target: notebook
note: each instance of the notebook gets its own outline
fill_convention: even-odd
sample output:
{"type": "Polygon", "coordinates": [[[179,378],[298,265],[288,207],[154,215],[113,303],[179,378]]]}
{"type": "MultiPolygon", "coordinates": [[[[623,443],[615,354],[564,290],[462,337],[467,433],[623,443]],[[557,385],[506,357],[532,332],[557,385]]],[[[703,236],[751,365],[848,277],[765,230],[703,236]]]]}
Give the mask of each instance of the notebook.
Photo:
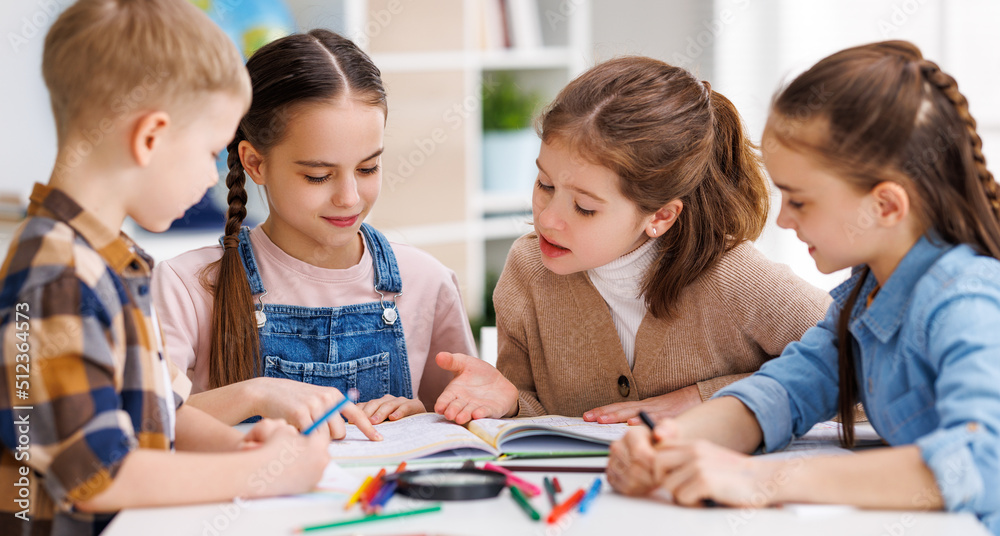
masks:
{"type": "Polygon", "coordinates": [[[384,438],[383,442],[370,442],[354,425],[348,425],[345,439],[332,442],[329,448],[331,459],[343,465],[391,464],[418,459],[462,458],[493,459],[505,454],[508,458],[540,457],[593,456],[607,455],[610,444],[624,435],[628,428],[625,423],[605,424],[586,422],[582,419],[554,415],[538,417],[506,419],[479,419],[460,426],[435,413],[424,413],[406,417],[397,421],[387,421],[375,426],[384,438]]]}

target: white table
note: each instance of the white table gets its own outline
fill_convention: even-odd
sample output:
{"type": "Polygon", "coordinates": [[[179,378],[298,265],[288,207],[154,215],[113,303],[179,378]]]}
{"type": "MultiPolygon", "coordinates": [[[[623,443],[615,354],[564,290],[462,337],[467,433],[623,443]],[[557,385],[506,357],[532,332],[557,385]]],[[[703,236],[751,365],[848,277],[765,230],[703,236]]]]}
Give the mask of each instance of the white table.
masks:
{"type": "MultiPolygon", "coordinates": [[[[794,506],[756,510],[720,508],[697,509],[677,507],[658,500],[623,497],[609,489],[605,481],[602,491],[586,514],[571,513],[554,525],[545,525],[544,518],[551,508],[544,494],[531,500],[543,517],[543,522],[534,522],[519,508],[505,489],[498,498],[473,501],[443,502],[440,512],[384,520],[314,532],[307,534],[395,535],[408,534],[581,536],[586,535],[638,536],[646,534],[752,536],[804,535],[939,536],[991,536],[972,515],[933,512],[867,511],[839,506],[794,506]]],[[[359,508],[344,513],[345,495],[314,495],[307,499],[250,503],[236,502],[195,506],[128,510],[121,512],[103,534],[109,536],[195,535],[199,536],[292,534],[296,528],[361,516],[359,508]]],[[[568,473],[556,473],[563,487],[560,501],[580,487],[589,487],[597,473],[568,473]]],[[[559,460],[513,460],[509,465],[604,465],[607,458],[578,458],[559,460]]],[[[420,501],[397,495],[389,504],[390,509],[411,509],[438,503],[420,501]]],[[[545,472],[518,472],[518,476],[541,486],[545,472]]],[[[359,477],[375,473],[379,467],[346,468],[359,477]]],[[[458,464],[443,462],[432,465],[454,467],[458,464]]],[[[411,465],[410,468],[426,468],[429,464],[411,465]]]]}

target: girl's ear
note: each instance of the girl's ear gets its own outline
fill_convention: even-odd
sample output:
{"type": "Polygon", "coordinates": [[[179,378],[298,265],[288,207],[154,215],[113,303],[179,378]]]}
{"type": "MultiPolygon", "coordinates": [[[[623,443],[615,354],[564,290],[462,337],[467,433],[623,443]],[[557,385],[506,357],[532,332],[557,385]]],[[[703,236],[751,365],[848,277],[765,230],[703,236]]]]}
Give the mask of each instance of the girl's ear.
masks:
{"type": "Polygon", "coordinates": [[[645,231],[648,236],[653,237],[663,236],[675,223],[683,208],[683,202],[679,199],[674,199],[653,214],[652,219],[645,225],[645,231]]]}
{"type": "Polygon", "coordinates": [[[154,111],[139,116],[136,122],[129,141],[131,155],[139,166],[144,167],[150,164],[154,152],[162,143],[171,123],[169,114],[164,111],[154,111]]]}
{"type": "Polygon", "coordinates": [[[242,140],[238,146],[238,152],[243,168],[254,182],[259,185],[267,185],[261,169],[264,161],[262,155],[246,140],[242,140]]]}
{"type": "Polygon", "coordinates": [[[907,192],[899,183],[891,181],[883,181],[875,186],[870,193],[875,202],[874,215],[882,226],[887,227],[895,226],[909,214],[910,204],[907,192]]]}

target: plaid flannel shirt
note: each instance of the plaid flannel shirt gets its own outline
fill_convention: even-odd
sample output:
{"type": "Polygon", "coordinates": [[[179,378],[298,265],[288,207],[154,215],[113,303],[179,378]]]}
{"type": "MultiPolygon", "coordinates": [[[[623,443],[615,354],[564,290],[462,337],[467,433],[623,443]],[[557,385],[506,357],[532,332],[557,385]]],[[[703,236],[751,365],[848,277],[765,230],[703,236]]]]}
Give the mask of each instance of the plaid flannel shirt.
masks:
{"type": "Polygon", "coordinates": [[[126,456],[135,448],[173,449],[174,413],[190,390],[189,380],[165,359],[149,291],[152,260],[121,232],[107,228],[61,191],[37,184],[33,190],[27,218],[17,229],[0,275],[0,534],[98,534],[113,516],[75,511],[73,502],[88,500],[108,488],[126,456]]]}

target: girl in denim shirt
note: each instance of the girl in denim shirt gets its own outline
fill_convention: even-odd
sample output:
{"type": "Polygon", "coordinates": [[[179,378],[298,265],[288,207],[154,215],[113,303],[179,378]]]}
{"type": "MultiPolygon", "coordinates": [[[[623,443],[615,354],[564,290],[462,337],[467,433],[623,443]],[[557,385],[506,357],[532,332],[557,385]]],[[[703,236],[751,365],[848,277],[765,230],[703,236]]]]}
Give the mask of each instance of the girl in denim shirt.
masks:
{"type": "Polygon", "coordinates": [[[986,167],[976,124],[955,81],[908,42],[892,41],[850,48],[823,59],[777,95],[763,137],[764,161],[783,198],[778,224],[796,231],[823,273],[854,266],[853,277],[831,292],[835,301],[822,321],[754,375],[719,391],[714,399],[672,420],[661,421],[652,432],[637,428],[613,446],[608,472],[610,484],[622,492],[640,496],[662,487],[680,504],[697,505],[707,498],[726,505],[759,507],[782,502],[844,503],[871,508],[965,511],[975,514],[995,534],[1000,535],[1000,227],[997,183],[986,167]],[[862,402],[871,423],[891,448],[870,450],[851,456],[774,461],[749,457],[742,453],[777,451],[821,421],[843,417],[842,443],[852,446],[855,402],[862,402]]]}
{"type": "MultiPolygon", "coordinates": [[[[379,70],[353,42],[324,29],[282,38],[261,48],[246,62],[253,86],[253,101],[228,148],[229,209],[222,244],[189,252],[156,266],[153,294],[161,317],[169,357],[194,380],[190,402],[226,422],[236,423],[253,416],[280,417],[301,428],[309,425],[351,388],[359,390],[362,413],[351,408],[344,412],[372,439],[378,436],[369,424],[420,412],[433,404],[451,375],[428,357],[444,350],[474,352],[473,340],[454,273],[427,253],[410,246],[390,242],[365,221],[379,195],[387,101],[379,70]],[[268,218],[254,229],[244,227],[247,177],[267,189],[268,218]]],[[[331,418],[331,433],[343,434],[343,426],[331,418]]]]}

